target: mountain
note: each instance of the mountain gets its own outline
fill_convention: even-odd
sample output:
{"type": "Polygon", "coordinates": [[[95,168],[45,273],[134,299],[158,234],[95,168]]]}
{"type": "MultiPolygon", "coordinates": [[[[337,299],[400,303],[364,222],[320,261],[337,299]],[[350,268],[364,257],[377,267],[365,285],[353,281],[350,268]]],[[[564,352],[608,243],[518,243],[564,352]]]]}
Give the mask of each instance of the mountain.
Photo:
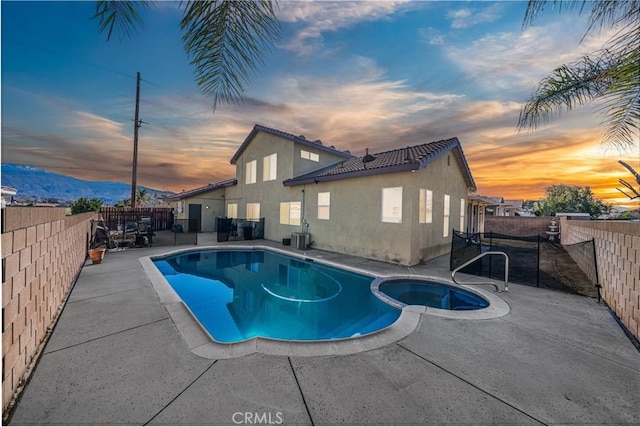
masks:
{"type": "MultiPolygon", "coordinates": [[[[15,200],[33,200],[44,201],[50,199],[55,199],[61,202],[75,200],[81,197],[102,199],[106,204],[114,204],[119,200],[131,198],[131,185],[119,182],[99,181],[88,181],[30,166],[17,164],[3,164],[1,166],[1,185],[12,187],[18,190],[15,200]]],[[[145,188],[153,195],[167,195],[171,193],[140,186],[138,188],[145,188]]]]}

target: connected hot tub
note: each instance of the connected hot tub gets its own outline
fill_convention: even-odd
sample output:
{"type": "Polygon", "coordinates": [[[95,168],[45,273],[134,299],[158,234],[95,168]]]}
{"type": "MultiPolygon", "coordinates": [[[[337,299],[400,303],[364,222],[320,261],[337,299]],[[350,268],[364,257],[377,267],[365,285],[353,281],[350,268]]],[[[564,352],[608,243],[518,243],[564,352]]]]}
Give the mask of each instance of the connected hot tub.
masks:
{"type": "Polygon", "coordinates": [[[420,305],[445,310],[477,310],[485,308],[489,306],[489,301],[476,293],[454,286],[434,281],[411,279],[391,279],[380,282],[377,287],[378,294],[381,293],[394,301],[390,301],[385,297],[386,302],[391,303],[395,302],[395,306],[402,307],[408,305],[420,305]]]}

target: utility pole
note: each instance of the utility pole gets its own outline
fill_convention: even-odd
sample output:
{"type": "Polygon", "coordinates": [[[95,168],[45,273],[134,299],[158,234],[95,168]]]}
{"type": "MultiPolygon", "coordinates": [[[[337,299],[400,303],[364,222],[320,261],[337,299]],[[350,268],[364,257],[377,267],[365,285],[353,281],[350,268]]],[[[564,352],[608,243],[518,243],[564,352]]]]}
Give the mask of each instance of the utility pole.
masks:
{"type": "Polygon", "coordinates": [[[139,119],[139,111],[140,89],[140,72],[137,72],[136,97],[134,125],[133,153],[132,175],[131,198],[131,207],[135,209],[136,205],[137,177],[137,168],[138,134],[138,130],[141,125],[141,121],[139,119]]]}

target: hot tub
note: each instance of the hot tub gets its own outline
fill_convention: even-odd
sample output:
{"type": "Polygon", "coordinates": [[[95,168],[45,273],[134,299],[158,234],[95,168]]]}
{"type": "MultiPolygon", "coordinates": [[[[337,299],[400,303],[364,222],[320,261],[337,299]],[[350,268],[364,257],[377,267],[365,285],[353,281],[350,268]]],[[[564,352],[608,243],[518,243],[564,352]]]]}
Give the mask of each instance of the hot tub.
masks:
{"type": "Polygon", "coordinates": [[[443,310],[463,311],[484,309],[490,306],[489,301],[477,293],[455,286],[431,280],[413,279],[406,279],[392,279],[376,281],[371,288],[374,294],[386,302],[400,308],[409,305],[420,305],[443,310]]]}

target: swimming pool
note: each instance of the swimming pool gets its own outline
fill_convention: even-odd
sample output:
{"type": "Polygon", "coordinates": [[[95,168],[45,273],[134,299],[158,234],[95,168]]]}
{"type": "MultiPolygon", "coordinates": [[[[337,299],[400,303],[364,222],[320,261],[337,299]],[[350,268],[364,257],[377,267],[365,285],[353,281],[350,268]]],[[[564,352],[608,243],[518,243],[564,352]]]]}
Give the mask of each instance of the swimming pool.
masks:
{"type": "Polygon", "coordinates": [[[234,343],[258,337],[282,340],[332,340],[355,337],[372,333],[388,327],[400,317],[401,310],[385,303],[374,296],[370,289],[373,277],[317,263],[312,260],[293,257],[270,251],[254,249],[212,249],[179,253],[152,260],[154,264],[198,321],[214,340],[223,343],[234,343]]]}

